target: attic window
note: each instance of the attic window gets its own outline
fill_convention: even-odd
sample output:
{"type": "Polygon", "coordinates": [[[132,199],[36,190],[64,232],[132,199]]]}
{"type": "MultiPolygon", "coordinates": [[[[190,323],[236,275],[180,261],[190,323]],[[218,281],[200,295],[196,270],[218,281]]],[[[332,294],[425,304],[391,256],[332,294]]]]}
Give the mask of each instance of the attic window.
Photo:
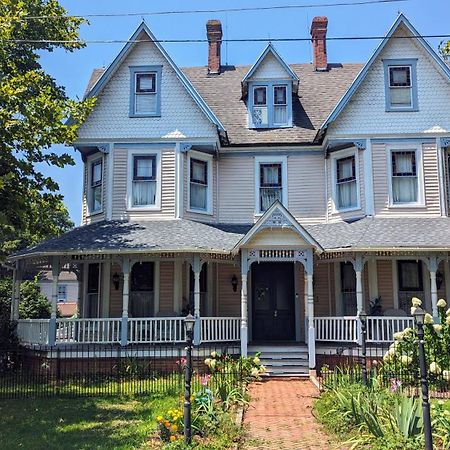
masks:
{"type": "Polygon", "coordinates": [[[408,111],[417,110],[417,88],[416,65],[416,60],[385,60],[385,79],[386,111],[408,111]]]}
{"type": "Polygon", "coordinates": [[[285,84],[270,82],[262,84],[252,85],[249,91],[249,128],[279,128],[292,126],[292,89],[291,84],[285,84]]]}
{"type": "Polygon", "coordinates": [[[142,67],[134,67],[130,68],[131,87],[130,104],[130,117],[145,117],[160,116],[160,102],[161,68],[158,66],[144,66],[142,67]]]}

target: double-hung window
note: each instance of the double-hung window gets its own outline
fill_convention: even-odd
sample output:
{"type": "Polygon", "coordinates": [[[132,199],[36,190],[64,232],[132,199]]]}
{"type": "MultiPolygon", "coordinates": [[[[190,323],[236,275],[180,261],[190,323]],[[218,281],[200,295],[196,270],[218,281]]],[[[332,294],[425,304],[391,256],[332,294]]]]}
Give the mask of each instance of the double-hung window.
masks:
{"type": "Polygon", "coordinates": [[[65,285],[58,285],[58,302],[66,302],[67,300],[67,286],[65,285]]]}
{"type": "Polygon", "coordinates": [[[264,212],[278,199],[281,203],[283,199],[283,172],[281,163],[260,163],[259,168],[259,206],[260,212],[264,212]]]}
{"type": "Polygon", "coordinates": [[[156,155],[149,155],[133,155],[132,189],[131,204],[132,207],[139,207],[152,206],[156,205],[157,183],[157,160],[156,155]]]}
{"type": "Polygon", "coordinates": [[[416,64],[416,60],[384,60],[385,67],[386,105],[386,111],[409,111],[417,109],[417,91],[416,64]]]}
{"type": "Polygon", "coordinates": [[[392,204],[418,203],[419,199],[419,182],[418,173],[417,154],[416,150],[391,150],[391,170],[392,178],[391,182],[392,198],[392,204]]]}
{"type": "Polygon", "coordinates": [[[160,88],[161,68],[157,66],[144,66],[142,67],[131,67],[131,87],[130,110],[130,117],[143,117],[160,116],[160,88]]]}
{"type": "Polygon", "coordinates": [[[336,159],[336,197],[335,202],[338,209],[344,209],[355,208],[358,206],[357,191],[357,180],[356,173],[355,154],[347,157],[336,159]]]}
{"type": "Polygon", "coordinates": [[[263,85],[252,85],[250,92],[250,103],[249,107],[250,117],[250,127],[257,128],[274,128],[291,126],[292,122],[291,115],[292,104],[291,97],[292,95],[290,86],[286,84],[275,84],[271,82],[263,85]]]}
{"type": "Polygon", "coordinates": [[[209,210],[208,199],[208,161],[192,158],[190,158],[190,209],[205,212],[209,210]]]}
{"type": "Polygon", "coordinates": [[[90,186],[90,212],[93,213],[101,211],[102,207],[102,184],[103,168],[103,164],[102,159],[97,159],[91,163],[90,186]]]}

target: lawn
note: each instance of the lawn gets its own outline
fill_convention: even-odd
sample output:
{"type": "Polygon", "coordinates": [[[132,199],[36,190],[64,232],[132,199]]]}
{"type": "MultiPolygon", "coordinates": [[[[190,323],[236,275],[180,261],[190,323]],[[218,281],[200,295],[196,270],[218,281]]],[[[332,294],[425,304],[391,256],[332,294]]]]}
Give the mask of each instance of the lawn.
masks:
{"type": "Polygon", "coordinates": [[[145,397],[135,398],[72,398],[68,399],[58,398],[24,399],[0,400],[1,425],[0,430],[0,447],[4,450],[24,448],[36,450],[43,449],[138,449],[147,447],[148,439],[156,429],[156,415],[179,404],[179,398],[173,395],[150,399],[145,397]]]}

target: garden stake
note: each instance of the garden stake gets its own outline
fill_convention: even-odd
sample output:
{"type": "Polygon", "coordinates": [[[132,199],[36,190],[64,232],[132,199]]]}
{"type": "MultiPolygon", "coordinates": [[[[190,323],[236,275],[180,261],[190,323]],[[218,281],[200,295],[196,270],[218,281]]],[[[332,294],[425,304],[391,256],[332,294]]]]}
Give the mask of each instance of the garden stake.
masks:
{"type": "Polygon", "coordinates": [[[427,372],[424,342],[424,330],[423,326],[424,322],[425,312],[421,307],[417,307],[414,316],[417,327],[419,354],[420,373],[421,381],[422,401],[423,417],[425,440],[425,450],[433,450],[431,420],[429,398],[428,391],[427,372]]]}

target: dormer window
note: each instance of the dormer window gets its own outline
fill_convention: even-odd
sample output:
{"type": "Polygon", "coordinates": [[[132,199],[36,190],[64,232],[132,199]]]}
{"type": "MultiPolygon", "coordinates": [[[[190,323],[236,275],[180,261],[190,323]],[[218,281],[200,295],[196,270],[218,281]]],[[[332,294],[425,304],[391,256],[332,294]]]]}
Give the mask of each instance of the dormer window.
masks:
{"type": "Polygon", "coordinates": [[[249,93],[249,128],[279,128],[292,126],[292,90],[291,83],[284,84],[282,83],[269,82],[265,83],[252,84],[249,93]]]}
{"type": "Polygon", "coordinates": [[[161,91],[160,93],[161,81],[161,66],[135,66],[130,68],[131,89],[130,98],[130,117],[160,117],[161,91]]]}
{"type": "Polygon", "coordinates": [[[384,60],[385,80],[386,111],[414,111],[418,109],[417,89],[416,60],[410,59],[402,59],[400,60],[384,60]]]}

